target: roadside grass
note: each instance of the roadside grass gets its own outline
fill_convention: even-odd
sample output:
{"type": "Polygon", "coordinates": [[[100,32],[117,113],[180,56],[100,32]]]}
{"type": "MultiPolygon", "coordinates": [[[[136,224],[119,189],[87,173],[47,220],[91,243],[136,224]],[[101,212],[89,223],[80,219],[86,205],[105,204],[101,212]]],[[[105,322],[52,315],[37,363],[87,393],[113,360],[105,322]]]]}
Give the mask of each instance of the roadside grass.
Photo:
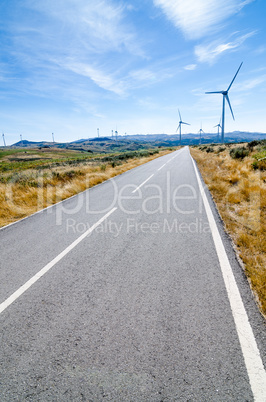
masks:
{"type": "Polygon", "coordinates": [[[266,145],[261,141],[252,147],[247,144],[241,144],[241,146],[234,144],[226,145],[223,150],[218,151],[221,145],[213,146],[213,152],[209,153],[199,147],[190,148],[192,156],[196,161],[206,184],[211,192],[220,214],[225,224],[225,228],[232,238],[239,256],[242,260],[245,271],[255,295],[258,303],[263,314],[266,315],[266,202],[266,166],[261,161],[254,165],[254,161],[256,161],[266,153],[266,145]],[[239,148],[244,149],[239,151],[239,148]]]}
{"type": "Polygon", "coordinates": [[[0,154],[0,227],[16,221],[92,187],[135,167],[172,152],[172,149],[156,149],[126,152],[100,155],[79,153],[71,151],[51,150],[41,153],[37,150],[33,150],[22,153],[15,149],[15,155],[10,151],[0,154]],[[18,153],[21,157],[22,161],[17,161],[16,157],[18,153]],[[47,163],[47,157],[50,157],[47,163]]]}

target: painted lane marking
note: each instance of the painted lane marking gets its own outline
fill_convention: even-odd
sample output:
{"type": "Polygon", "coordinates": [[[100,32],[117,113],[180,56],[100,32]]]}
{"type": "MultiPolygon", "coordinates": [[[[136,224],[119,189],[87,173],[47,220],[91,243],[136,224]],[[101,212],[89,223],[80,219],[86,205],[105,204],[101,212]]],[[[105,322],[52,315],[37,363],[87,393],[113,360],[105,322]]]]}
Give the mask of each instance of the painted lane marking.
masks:
{"type": "Polygon", "coordinates": [[[56,264],[72,250],[84,239],[91,233],[104,221],[118,208],[115,207],[105,215],[97,222],[78,238],[42,269],[38,272],[23,285],[3,302],[0,305],[0,314],[17,299],[36,282],[43,276],[56,264]]]}
{"type": "MultiPolygon", "coordinates": [[[[163,165],[159,168],[156,170],[159,171],[169,162],[176,157],[183,151],[186,149],[184,148],[180,149],[182,150],[178,150],[176,155],[169,160],[163,165]]],[[[132,194],[139,190],[142,186],[154,176],[154,174],[151,175],[151,176],[138,186],[135,190],[132,191],[132,194]]]]}
{"type": "Polygon", "coordinates": [[[212,234],[222,273],[230,304],[238,335],[252,391],[256,402],[266,402],[266,374],[256,342],[240,293],[234,277],[234,275],[219,232],[209,203],[203,187],[194,161],[191,156],[201,194],[208,219],[212,234]]]}
{"type": "Polygon", "coordinates": [[[166,166],[167,161],[165,164],[160,167],[157,171],[159,171],[165,166],[166,166]]]}
{"type": "Polygon", "coordinates": [[[133,189],[132,194],[139,190],[142,186],[154,176],[154,174],[151,175],[151,176],[142,183],[134,190],[133,189]]]}

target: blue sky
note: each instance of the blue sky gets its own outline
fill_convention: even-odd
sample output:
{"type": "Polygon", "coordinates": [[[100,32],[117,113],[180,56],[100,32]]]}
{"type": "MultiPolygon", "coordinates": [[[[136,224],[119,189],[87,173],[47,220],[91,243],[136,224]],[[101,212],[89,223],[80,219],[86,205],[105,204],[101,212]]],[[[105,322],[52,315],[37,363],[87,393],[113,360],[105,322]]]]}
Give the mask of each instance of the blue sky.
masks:
{"type": "Polygon", "coordinates": [[[222,105],[222,95],[205,95],[206,91],[226,90],[242,60],[243,65],[229,93],[236,121],[232,119],[227,106],[225,131],[241,130],[266,132],[266,4],[265,0],[84,0],[2,0],[0,4],[0,129],[4,134],[8,145],[20,140],[20,135],[27,140],[52,140],[52,131],[56,141],[68,141],[96,136],[98,127],[101,136],[110,135],[112,129],[124,134],[174,133],[179,122],[178,109],[180,109],[183,120],[192,126],[183,126],[183,131],[197,133],[201,126],[205,132],[215,132],[214,126],[219,123],[222,105]]]}

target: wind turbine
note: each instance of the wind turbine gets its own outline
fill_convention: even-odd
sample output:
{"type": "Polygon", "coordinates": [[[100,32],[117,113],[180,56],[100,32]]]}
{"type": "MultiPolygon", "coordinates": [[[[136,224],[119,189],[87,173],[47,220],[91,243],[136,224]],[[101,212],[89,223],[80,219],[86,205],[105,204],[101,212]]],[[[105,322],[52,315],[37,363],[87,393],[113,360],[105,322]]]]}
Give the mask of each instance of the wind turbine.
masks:
{"type": "Polygon", "coordinates": [[[5,136],[3,132],[2,136],[4,145],[6,148],[5,136]]]}
{"type": "Polygon", "coordinates": [[[202,133],[206,134],[205,133],[202,128],[202,122],[201,124],[201,128],[198,132],[200,135],[200,143],[201,145],[201,141],[202,133]]]}
{"type": "Polygon", "coordinates": [[[222,130],[222,127],[220,123],[221,123],[221,118],[219,123],[219,125],[218,123],[215,127],[214,125],[214,129],[216,127],[218,127],[218,141],[219,143],[219,139],[220,127],[222,130]]]}
{"type": "Polygon", "coordinates": [[[179,127],[178,125],[176,132],[178,132],[179,129],[180,137],[180,146],[181,144],[181,128],[182,124],[189,125],[191,124],[187,123],[186,123],[182,121],[181,115],[179,109],[178,110],[180,119],[179,123],[179,127]]]}
{"type": "Polygon", "coordinates": [[[225,111],[225,100],[227,100],[232,116],[234,120],[235,120],[234,116],[230,102],[229,98],[228,93],[239,71],[243,63],[242,61],[235,75],[228,88],[224,91],[206,92],[206,94],[222,94],[223,96],[222,118],[221,135],[221,142],[224,143],[224,129],[225,111]]]}

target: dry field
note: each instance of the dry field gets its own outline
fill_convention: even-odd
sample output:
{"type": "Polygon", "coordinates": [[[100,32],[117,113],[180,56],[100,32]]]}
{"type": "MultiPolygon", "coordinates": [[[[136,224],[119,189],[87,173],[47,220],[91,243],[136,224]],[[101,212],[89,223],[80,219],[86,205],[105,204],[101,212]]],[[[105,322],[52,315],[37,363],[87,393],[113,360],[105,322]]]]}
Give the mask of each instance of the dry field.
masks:
{"type": "Polygon", "coordinates": [[[83,191],[119,174],[145,163],[151,160],[171,152],[171,149],[157,150],[147,150],[116,154],[92,155],[70,151],[55,149],[53,150],[49,149],[40,151],[36,149],[28,151],[22,150],[18,150],[0,151],[0,227],[21,219],[40,210],[83,191]]]}
{"type": "Polygon", "coordinates": [[[206,184],[210,190],[225,225],[225,228],[232,238],[239,256],[242,260],[244,269],[249,280],[262,313],[266,316],[266,159],[261,159],[266,157],[266,144],[262,142],[258,143],[254,142],[253,143],[237,145],[229,144],[225,146],[218,145],[214,146],[204,146],[191,148],[191,154],[196,161],[206,184]]]}

